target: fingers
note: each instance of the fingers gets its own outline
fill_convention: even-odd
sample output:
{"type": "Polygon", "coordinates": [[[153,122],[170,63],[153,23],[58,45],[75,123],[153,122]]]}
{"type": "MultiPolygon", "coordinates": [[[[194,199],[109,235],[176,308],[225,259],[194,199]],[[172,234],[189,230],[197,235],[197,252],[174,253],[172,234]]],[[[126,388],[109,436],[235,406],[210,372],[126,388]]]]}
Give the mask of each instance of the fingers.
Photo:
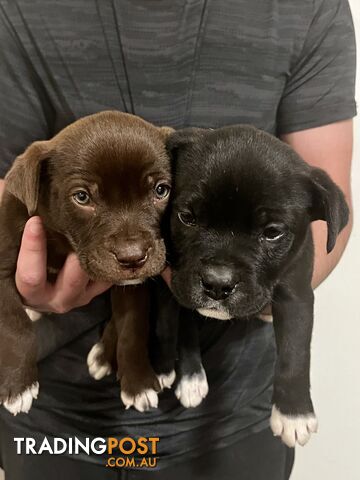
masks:
{"type": "Polygon", "coordinates": [[[273,322],[272,309],[272,308],[271,304],[269,304],[258,314],[258,318],[263,321],[268,323],[272,323],[273,322]]]}
{"type": "Polygon", "coordinates": [[[273,305],[269,304],[262,310],[261,314],[266,315],[272,315],[272,306],[273,305]]]}
{"type": "Polygon", "coordinates": [[[58,313],[65,313],[74,308],[86,305],[96,296],[102,293],[111,287],[111,283],[101,282],[91,282],[87,274],[82,269],[76,254],[70,254],[58,276],[56,283],[53,289],[53,296],[50,303],[52,310],[58,313]]]}
{"type": "Polygon", "coordinates": [[[84,304],[81,300],[85,294],[89,279],[87,275],[82,269],[78,259],[75,254],[70,254],[67,258],[63,267],[59,273],[55,284],[53,288],[53,293],[51,301],[52,309],[58,313],[64,313],[76,307],[84,304]]]}
{"type": "Polygon", "coordinates": [[[15,277],[17,288],[20,294],[24,299],[26,304],[30,304],[37,303],[39,300],[46,301],[46,291],[47,269],[46,264],[47,260],[46,241],[45,232],[42,225],[40,217],[32,217],[26,224],[24,229],[20,251],[18,256],[16,276],[15,277]]]}
{"type": "Polygon", "coordinates": [[[0,203],[2,198],[2,197],[5,185],[5,181],[2,179],[0,179],[0,203]]]}
{"type": "Polygon", "coordinates": [[[87,274],[83,271],[75,254],[70,254],[66,260],[64,265],[59,273],[55,284],[47,283],[47,260],[46,237],[40,217],[32,217],[27,223],[24,230],[21,247],[18,258],[16,276],[16,285],[25,305],[30,306],[39,311],[43,311],[59,313],[64,313],[74,308],[88,304],[93,298],[108,289],[112,285],[104,282],[91,282],[87,274]]]}
{"type": "Polygon", "coordinates": [[[86,297],[89,298],[89,301],[95,297],[103,293],[111,287],[112,285],[111,283],[98,281],[99,282],[89,282],[86,292],[86,297]]]}
{"type": "Polygon", "coordinates": [[[161,275],[164,280],[167,284],[170,289],[171,289],[171,282],[172,274],[171,269],[170,267],[166,267],[161,273],[161,275]]]}

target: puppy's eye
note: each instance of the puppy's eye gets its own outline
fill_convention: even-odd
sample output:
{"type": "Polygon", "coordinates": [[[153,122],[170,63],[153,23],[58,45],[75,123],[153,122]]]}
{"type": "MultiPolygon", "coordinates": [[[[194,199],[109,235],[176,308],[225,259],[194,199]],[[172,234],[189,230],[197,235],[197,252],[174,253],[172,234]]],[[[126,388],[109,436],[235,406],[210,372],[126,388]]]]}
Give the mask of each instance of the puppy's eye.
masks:
{"type": "Polygon", "coordinates": [[[272,242],[276,241],[285,235],[285,231],[283,227],[283,226],[275,224],[269,224],[269,225],[265,227],[261,236],[264,239],[270,242],[272,242]]]}
{"type": "Polygon", "coordinates": [[[83,205],[88,205],[90,201],[90,197],[88,193],[84,190],[79,190],[73,194],[73,198],[77,204],[78,203],[80,205],[85,206],[83,205]]]}
{"type": "Polygon", "coordinates": [[[185,225],[188,226],[195,226],[196,224],[196,220],[194,215],[189,211],[182,211],[184,212],[179,212],[178,215],[179,220],[185,225]]]}
{"type": "Polygon", "coordinates": [[[167,184],[163,182],[158,182],[160,183],[157,183],[154,190],[156,195],[157,199],[161,200],[166,198],[169,195],[170,191],[170,186],[167,184]]]}

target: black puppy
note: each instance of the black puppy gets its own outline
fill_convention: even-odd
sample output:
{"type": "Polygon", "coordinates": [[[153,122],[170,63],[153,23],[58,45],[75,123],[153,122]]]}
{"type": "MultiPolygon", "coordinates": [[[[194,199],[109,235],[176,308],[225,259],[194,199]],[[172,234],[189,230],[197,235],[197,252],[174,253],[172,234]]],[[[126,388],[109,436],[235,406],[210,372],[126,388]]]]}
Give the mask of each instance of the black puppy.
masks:
{"type": "MultiPolygon", "coordinates": [[[[202,315],[218,319],[247,318],[258,315],[267,304],[271,303],[278,354],[275,372],[271,426],[275,435],[280,435],[286,444],[293,447],[296,441],[303,446],[317,427],[310,392],[309,370],[314,298],[311,283],[313,268],[313,245],[310,223],[315,220],[326,220],[328,228],[327,252],[333,249],[338,235],[348,221],[348,210],[343,194],[324,171],[309,166],[293,150],[273,136],[249,126],[238,125],[215,130],[187,129],[172,134],[168,140],[168,147],[174,160],[175,178],[171,215],[171,238],[172,288],[178,302],[189,310],[196,310],[202,315]]],[[[208,387],[205,373],[202,367],[194,317],[184,313],[179,326],[179,359],[177,395],[184,406],[197,406],[206,395],[208,387]]],[[[170,344],[169,338],[160,340],[163,345],[170,344]]]]}

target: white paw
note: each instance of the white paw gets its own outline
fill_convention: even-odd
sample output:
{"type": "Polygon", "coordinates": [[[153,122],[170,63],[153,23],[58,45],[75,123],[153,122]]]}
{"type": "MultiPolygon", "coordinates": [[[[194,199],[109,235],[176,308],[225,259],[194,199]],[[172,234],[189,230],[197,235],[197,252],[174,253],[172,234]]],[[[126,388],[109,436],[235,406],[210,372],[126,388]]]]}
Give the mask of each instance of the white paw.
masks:
{"type": "Polygon", "coordinates": [[[312,433],[316,433],[318,428],[318,422],[316,417],[314,414],[300,415],[296,415],[292,416],[283,414],[273,405],[270,423],[271,428],[275,436],[281,436],[282,441],[289,447],[295,447],[296,443],[303,446],[308,442],[312,433]]]}
{"type": "Polygon", "coordinates": [[[89,353],[87,358],[87,362],[89,373],[95,380],[99,380],[111,373],[111,365],[107,362],[104,363],[100,362],[99,356],[104,352],[104,346],[102,342],[97,342],[92,348],[89,353]]]}
{"type": "Polygon", "coordinates": [[[176,396],[184,407],[188,408],[192,408],[198,406],[206,396],[209,389],[205,371],[202,369],[200,373],[197,373],[190,376],[186,375],[181,379],[175,391],[176,396]]]}
{"type": "Polygon", "coordinates": [[[39,390],[39,383],[35,382],[32,386],[27,388],[26,390],[13,399],[4,401],[3,406],[11,413],[15,416],[19,413],[23,412],[24,414],[29,412],[33,402],[33,400],[37,398],[39,390]]]}
{"type": "Polygon", "coordinates": [[[41,318],[42,314],[43,313],[41,313],[29,308],[25,308],[25,311],[32,322],[38,321],[41,318]]]}
{"type": "Polygon", "coordinates": [[[137,411],[143,412],[152,408],[158,408],[158,396],[156,391],[152,389],[147,389],[142,392],[134,396],[129,394],[125,391],[121,391],[121,399],[127,409],[134,407],[137,411]]]}
{"type": "Polygon", "coordinates": [[[176,376],[175,370],[173,370],[168,374],[161,374],[157,375],[157,378],[159,382],[161,389],[166,389],[164,388],[170,389],[175,380],[176,376]]]}

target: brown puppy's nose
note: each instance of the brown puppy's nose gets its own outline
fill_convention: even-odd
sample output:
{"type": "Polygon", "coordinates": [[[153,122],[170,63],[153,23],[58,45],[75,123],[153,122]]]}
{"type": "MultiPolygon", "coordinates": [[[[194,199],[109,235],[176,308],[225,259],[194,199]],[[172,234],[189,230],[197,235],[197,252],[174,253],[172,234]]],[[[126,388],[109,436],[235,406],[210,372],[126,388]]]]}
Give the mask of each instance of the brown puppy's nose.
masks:
{"type": "Polygon", "coordinates": [[[118,261],[123,267],[128,268],[138,268],[144,265],[148,258],[149,250],[150,250],[149,245],[142,242],[136,241],[130,241],[122,243],[122,244],[118,251],[113,252],[116,257],[118,261]]]}

